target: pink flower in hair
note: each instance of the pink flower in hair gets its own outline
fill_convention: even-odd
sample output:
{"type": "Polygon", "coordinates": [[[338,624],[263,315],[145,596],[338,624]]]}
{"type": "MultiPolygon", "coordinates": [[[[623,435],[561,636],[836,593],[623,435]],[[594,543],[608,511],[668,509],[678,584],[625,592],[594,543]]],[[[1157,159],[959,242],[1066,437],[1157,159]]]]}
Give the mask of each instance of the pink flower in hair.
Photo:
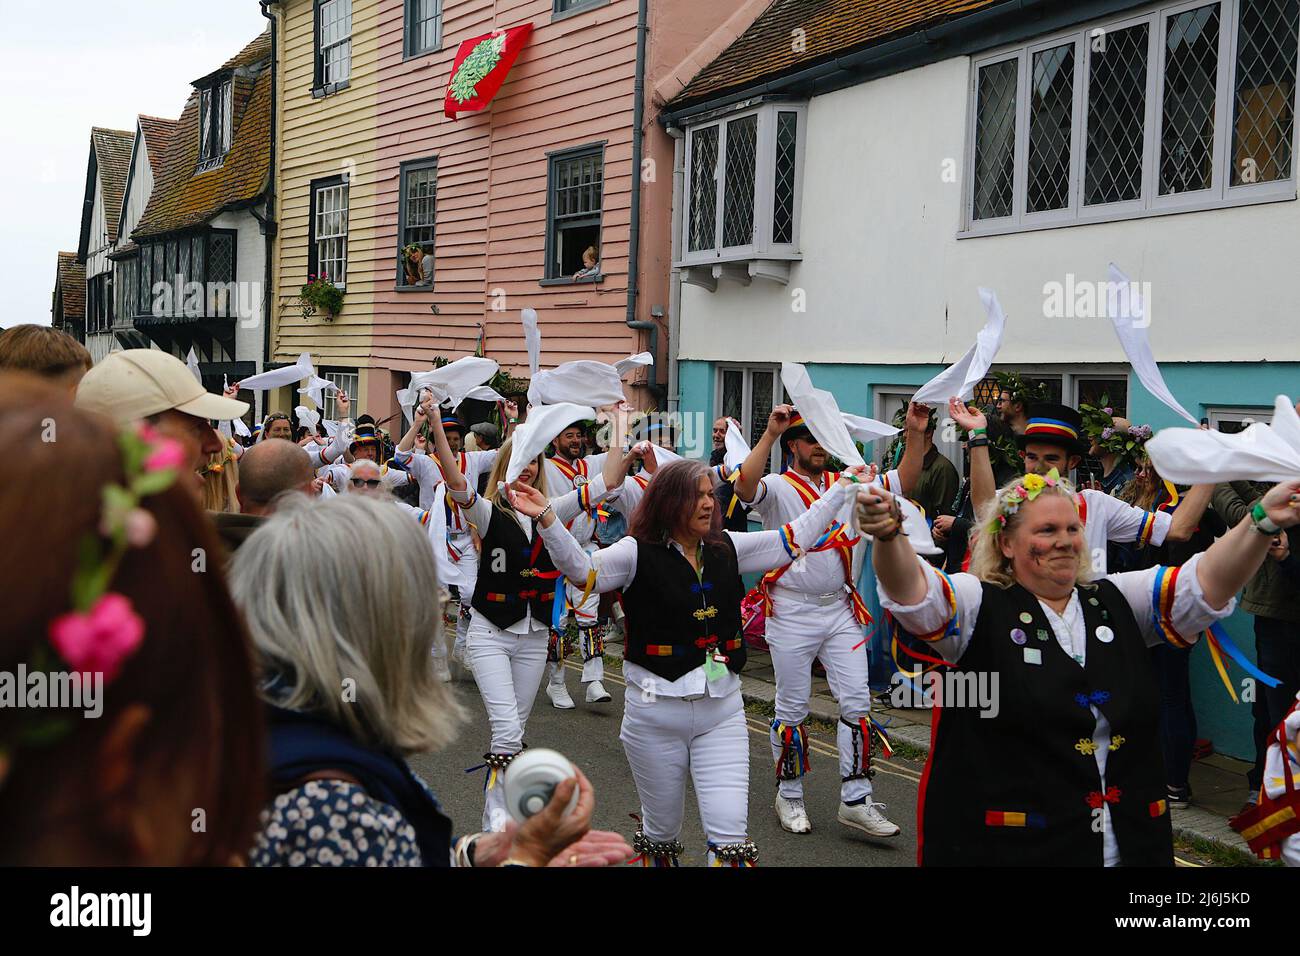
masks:
{"type": "Polygon", "coordinates": [[[124,595],[112,592],[102,595],[88,613],[70,612],[54,620],[49,627],[50,643],[73,669],[86,675],[102,672],[104,684],[110,683],[117,675],[126,659],[136,652],[143,638],[145,624],[124,595]]]}
{"type": "Polygon", "coordinates": [[[152,447],[143,464],[144,472],[154,472],[166,470],[180,470],[185,463],[186,458],[184,450],[180,444],[172,439],[162,438],[155,438],[151,443],[152,447]]]}

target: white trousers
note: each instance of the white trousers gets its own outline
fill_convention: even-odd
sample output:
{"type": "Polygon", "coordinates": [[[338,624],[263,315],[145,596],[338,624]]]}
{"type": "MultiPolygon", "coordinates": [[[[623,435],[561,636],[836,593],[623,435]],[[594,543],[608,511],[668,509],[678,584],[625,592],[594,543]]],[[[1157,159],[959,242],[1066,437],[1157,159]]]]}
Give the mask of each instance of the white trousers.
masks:
{"type": "MultiPolygon", "coordinates": [[[[812,663],[815,658],[821,659],[842,718],[856,723],[871,712],[867,649],[863,641],[866,633],[853,616],[847,596],[839,604],[824,606],[799,602],[778,590],[773,595],[774,614],[766,619],[766,640],[770,649],[776,680],[775,718],[790,727],[807,720],[812,684],[812,663]]],[[[841,721],[836,727],[841,779],[854,772],[854,732],[841,721]]],[[[841,801],[848,802],[870,797],[873,788],[869,779],[855,779],[841,782],[841,801]]],[[[799,779],[779,781],[779,794],[789,800],[803,797],[803,780],[799,779]]],[[[774,762],[779,759],[782,748],[775,730],[771,735],[774,762]]],[[[858,738],[858,748],[870,744],[858,738]]]]}
{"type": "MultiPolygon", "coordinates": [[[[513,634],[496,627],[475,610],[472,614],[467,637],[466,651],[472,664],[475,679],[487,710],[491,731],[490,752],[496,754],[515,754],[521,751],[528,717],[540,686],[546,660],[548,628],[535,628],[527,635],[513,634]]],[[[494,784],[486,790],[483,829],[491,831],[503,830],[506,821],[502,774],[497,774],[494,784]]]]}
{"type": "Polygon", "coordinates": [[[647,702],[631,687],[625,697],[625,711],[620,734],[642,806],[642,833],[653,842],[675,841],[681,833],[688,773],[696,791],[701,822],[708,840],[716,845],[742,843],[747,840],[749,753],[746,723],[740,689],[722,698],[705,697],[694,700],[658,697],[647,702]]]}
{"type": "Polygon", "coordinates": [[[475,584],[472,580],[469,584],[463,584],[458,587],[459,600],[455,630],[455,638],[453,648],[453,653],[464,656],[471,614],[471,603],[475,584]]]}

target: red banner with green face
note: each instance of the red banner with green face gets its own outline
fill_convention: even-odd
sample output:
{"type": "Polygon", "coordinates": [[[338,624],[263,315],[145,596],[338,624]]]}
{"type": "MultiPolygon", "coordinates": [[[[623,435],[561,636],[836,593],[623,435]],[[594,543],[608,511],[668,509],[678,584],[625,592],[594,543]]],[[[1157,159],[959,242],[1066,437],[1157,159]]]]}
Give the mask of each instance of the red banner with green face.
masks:
{"type": "Polygon", "coordinates": [[[444,110],[446,116],[455,120],[458,113],[482,110],[488,105],[502,85],[519,52],[532,32],[532,23],[527,23],[517,27],[496,31],[463,41],[457,50],[446,92],[444,110]]]}

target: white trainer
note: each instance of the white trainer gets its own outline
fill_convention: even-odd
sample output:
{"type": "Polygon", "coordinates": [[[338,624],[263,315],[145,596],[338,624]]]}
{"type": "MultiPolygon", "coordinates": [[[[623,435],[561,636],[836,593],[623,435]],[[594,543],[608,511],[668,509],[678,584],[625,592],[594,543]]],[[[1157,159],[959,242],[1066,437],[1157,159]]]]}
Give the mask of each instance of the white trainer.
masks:
{"type": "Polygon", "coordinates": [[[885,838],[897,836],[900,832],[900,828],[885,817],[881,810],[885,804],[867,802],[852,806],[841,803],[837,814],[839,822],[845,825],[862,831],[874,837],[885,838]]]}
{"type": "Polygon", "coordinates": [[[558,682],[554,681],[547,681],[546,691],[554,707],[561,710],[573,709],[575,705],[562,679],[558,682]]]}
{"type": "Polygon", "coordinates": [[[802,798],[786,799],[778,793],[775,800],[775,806],[781,826],[785,830],[792,833],[808,833],[812,829],[810,821],[807,815],[805,803],[802,798]]]}
{"type": "Polygon", "coordinates": [[[602,703],[609,702],[613,699],[601,682],[598,680],[592,682],[587,685],[586,694],[586,703],[602,703]]]}

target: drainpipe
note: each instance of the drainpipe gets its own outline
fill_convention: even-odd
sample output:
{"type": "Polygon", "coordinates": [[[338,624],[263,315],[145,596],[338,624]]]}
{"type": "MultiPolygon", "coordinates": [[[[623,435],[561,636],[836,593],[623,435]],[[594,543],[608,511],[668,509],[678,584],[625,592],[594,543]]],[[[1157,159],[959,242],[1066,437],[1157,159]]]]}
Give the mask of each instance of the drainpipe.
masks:
{"type": "Polygon", "coordinates": [[[678,411],[680,407],[679,364],[678,358],[682,292],[681,271],[676,264],[679,259],[685,185],[684,175],[685,135],[679,127],[669,125],[667,132],[674,144],[673,184],[671,222],[671,262],[669,298],[669,335],[668,348],[672,351],[668,361],[668,399],[670,411],[678,411]]]}
{"type": "Polygon", "coordinates": [[[643,152],[643,124],[645,85],[646,40],[648,28],[648,0],[638,0],[636,65],[634,92],[632,142],[632,181],[628,273],[628,292],[626,318],[627,328],[649,332],[649,350],[655,359],[647,385],[656,402],[662,402],[666,396],[666,388],[659,382],[658,327],[655,322],[635,318],[638,292],[641,189],[641,168],[643,152]]]}
{"type": "MultiPolygon", "coordinates": [[[[265,194],[266,201],[265,218],[259,217],[260,229],[265,239],[265,272],[263,313],[262,317],[263,331],[262,361],[258,363],[263,369],[271,361],[270,330],[273,312],[273,248],[278,229],[275,213],[276,192],[275,188],[278,114],[278,18],[267,8],[278,4],[279,0],[259,0],[262,15],[270,21],[271,29],[271,122],[269,148],[268,182],[265,194]]],[[[260,392],[256,400],[263,407],[266,399],[260,392]]],[[[265,407],[258,408],[258,420],[265,416],[265,407]]]]}

